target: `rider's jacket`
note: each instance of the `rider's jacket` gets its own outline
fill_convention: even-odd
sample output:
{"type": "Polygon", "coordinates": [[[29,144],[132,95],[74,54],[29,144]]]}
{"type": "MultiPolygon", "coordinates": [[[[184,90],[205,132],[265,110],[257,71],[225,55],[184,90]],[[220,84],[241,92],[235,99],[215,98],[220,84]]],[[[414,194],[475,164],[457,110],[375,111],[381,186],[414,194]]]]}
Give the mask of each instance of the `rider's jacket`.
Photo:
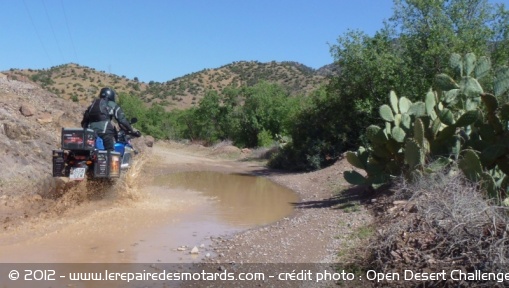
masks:
{"type": "Polygon", "coordinates": [[[92,129],[97,133],[105,133],[107,134],[112,133],[116,133],[115,127],[113,125],[111,121],[114,117],[119,125],[124,127],[123,128],[128,131],[133,131],[133,130],[122,109],[113,101],[109,101],[104,98],[100,98],[94,100],[84,113],[83,118],[81,125],[84,128],[88,128],[92,129]]]}

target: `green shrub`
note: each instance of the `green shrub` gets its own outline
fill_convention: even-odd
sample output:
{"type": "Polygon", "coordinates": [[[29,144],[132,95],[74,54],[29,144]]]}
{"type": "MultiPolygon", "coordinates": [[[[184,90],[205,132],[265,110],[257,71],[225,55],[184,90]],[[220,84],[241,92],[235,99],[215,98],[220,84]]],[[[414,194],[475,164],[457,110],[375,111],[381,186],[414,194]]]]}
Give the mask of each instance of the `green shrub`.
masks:
{"type": "Polygon", "coordinates": [[[262,131],[258,133],[257,137],[258,141],[258,147],[268,147],[272,145],[273,145],[274,141],[272,137],[270,132],[264,129],[262,131]]]}

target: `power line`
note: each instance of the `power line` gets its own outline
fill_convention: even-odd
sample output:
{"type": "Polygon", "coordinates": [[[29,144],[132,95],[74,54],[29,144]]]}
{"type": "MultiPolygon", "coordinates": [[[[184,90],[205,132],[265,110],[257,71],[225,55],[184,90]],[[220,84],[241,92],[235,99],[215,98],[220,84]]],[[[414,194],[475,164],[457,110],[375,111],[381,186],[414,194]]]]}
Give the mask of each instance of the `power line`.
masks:
{"type": "Polygon", "coordinates": [[[23,0],[24,5],[31,22],[32,25],[40,42],[41,46],[42,46],[44,51],[50,62],[50,66],[54,66],[53,63],[53,62],[46,48],[38,31],[36,27],[25,0],[23,0]]]}
{"type": "Polygon", "coordinates": [[[63,0],[61,0],[61,5],[64,13],[64,17],[67,29],[71,42],[75,58],[77,63],[79,62],[78,59],[77,53],[75,47],[73,40],[72,35],[70,31],[66,14],[63,0]]]}
{"type": "Polygon", "coordinates": [[[46,7],[45,2],[46,1],[42,0],[43,5],[47,19],[49,23],[53,36],[57,45],[57,47],[64,63],[66,62],[61,49],[57,38],[50,18],[46,7]]]}

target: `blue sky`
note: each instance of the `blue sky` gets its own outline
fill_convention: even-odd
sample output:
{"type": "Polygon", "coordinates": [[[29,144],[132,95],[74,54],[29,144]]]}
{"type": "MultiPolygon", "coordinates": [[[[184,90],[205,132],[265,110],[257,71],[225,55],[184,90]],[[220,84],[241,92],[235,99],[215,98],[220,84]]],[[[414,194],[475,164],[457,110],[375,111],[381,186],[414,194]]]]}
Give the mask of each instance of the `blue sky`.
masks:
{"type": "MultiPolygon", "coordinates": [[[[334,62],[329,50],[329,44],[335,44],[338,37],[350,29],[358,29],[371,35],[382,27],[383,20],[392,16],[392,0],[182,0],[127,0],[123,1],[103,0],[72,1],[68,0],[0,0],[0,40],[0,71],[16,68],[26,68],[41,69],[71,62],[130,78],[138,77],[143,82],[154,81],[163,82],[207,68],[216,68],[235,61],[254,60],[262,62],[277,61],[296,61],[315,69],[334,62]]],[[[503,4],[509,0],[490,1],[503,4]]]]}

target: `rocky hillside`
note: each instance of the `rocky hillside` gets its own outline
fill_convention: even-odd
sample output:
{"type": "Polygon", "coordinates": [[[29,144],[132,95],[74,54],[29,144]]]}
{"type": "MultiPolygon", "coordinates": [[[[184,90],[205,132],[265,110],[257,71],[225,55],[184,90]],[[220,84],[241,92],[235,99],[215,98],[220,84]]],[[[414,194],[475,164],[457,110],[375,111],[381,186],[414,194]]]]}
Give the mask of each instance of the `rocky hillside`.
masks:
{"type": "Polygon", "coordinates": [[[2,172],[0,176],[0,195],[15,193],[29,192],[36,193],[43,190],[49,191],[54,184],[51,172],[51,151],[58,148],[60,144],[61,127],[78,127],[84,109],[76,103],[63,99],[58,96],[43,89],[34,83],[10,80],[4,75],[0,73],[0,165],[2,172]]]}
{"type": "Polygon", "coordinates": [[[89,103],[93,97],[97,95],[100,88],[107,86],[112,87],[118,92],[123,92],[138,96],[148,104],[158,103],[164,106],[169,110],[177,108],[182,109],[188,108],[198,104],[200,100],[208,90],[221,90],[228,86],[253,85],[261,81],[279,83],[284,86],[293,94],[305,94],[317,88],[326,81],[326,76],[334,70],[327,68],[315,70],[299,63],[293,62],[274,62],[264,63],[239,61],[214,69],[206,69],[161,83],[152,81],[148,83],[140,82],[137,78],[129,79],[124,76],[119,76],[76,64],[67,64],[41,70],[23,69],[25,70],[13,69],[3,72],[10,80],[32,81],[63,99],[68,99],[81,104],[89,103]]]}
{"type": "MultiPolygon", "coordinates": [[[[64,99],[59,96],[44,89],[37,84],[25,79],[25,81],[11,80],[5,75],[0,72],[0,200],[8,196],[31,194],[47,195],[53,193],[56,183],[52,175],[52,150],[60,148],[61,140],[61,128],[66,127],[79,127],[82,116],[88,104],[84,105],[64,99]]],[[[144,136],[133,140],[134,145],[139,151],[144,152],[150,144],[145,141],[154,141],[150,136],[144,136]]]]}

